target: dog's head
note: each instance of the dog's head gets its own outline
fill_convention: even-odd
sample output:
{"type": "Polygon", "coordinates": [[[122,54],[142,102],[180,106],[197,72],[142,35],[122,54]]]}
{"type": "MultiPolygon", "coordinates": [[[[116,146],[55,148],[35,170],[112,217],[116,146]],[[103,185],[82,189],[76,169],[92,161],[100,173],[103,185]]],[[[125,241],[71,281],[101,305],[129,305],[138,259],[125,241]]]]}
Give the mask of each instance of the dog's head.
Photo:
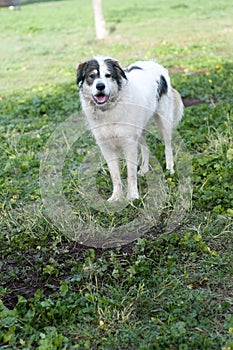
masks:
{"type": "Polygon", "coordinates": [[[120,66],[117,60],[110,58],[99,57],[95,57],[89,61],[79,64],[77,70],[77,84],[84,99],[88,99],[92,103],[101,108],[102,108],[110,102],[113,102],[117,99],[118,93],[121,89],[123,81],[128,79],[127,78],[124,71],[120,66]]]}

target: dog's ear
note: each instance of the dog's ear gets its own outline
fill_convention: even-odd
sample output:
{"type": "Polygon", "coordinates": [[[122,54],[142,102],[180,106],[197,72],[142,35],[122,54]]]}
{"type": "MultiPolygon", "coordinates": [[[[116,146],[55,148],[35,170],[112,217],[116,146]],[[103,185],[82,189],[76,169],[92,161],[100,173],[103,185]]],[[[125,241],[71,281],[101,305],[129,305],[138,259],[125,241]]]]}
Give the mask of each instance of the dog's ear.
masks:
{"type": "Polygon", "coordinates": [[[113,73],[114,73],[113,76],[117,81],[120,87],[121,83],[121,79],[124,78],[126,81],[127,79],[127,77],[124,70],[121,67],[118,61],[114,59],[110,58],[107,58],[105,61],[107,65],[109,70],[113,73]]]}
{"type": "Polygon", "coordinates": [[[83,62],[83,63],[78,64],[77,69],[77,84],[79,88],[81,88],[84,81],[86,72],[87,62],[83,62]]]}
{"type": "Polygon", "coordinates": [[[123,70],[118,61],[112,61],[114,62],[113,64],[116,70],[121,76],[122,77],[126,80],[127,80],[127,77],[124,70],[123,70]]]}

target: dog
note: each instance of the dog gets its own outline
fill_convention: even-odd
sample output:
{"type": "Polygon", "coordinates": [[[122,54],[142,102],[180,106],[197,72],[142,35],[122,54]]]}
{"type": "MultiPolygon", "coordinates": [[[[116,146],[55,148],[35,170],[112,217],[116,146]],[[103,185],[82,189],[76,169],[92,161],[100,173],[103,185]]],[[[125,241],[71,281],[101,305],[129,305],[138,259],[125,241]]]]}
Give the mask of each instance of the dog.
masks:
{"type": "Polygon", "coordinates": [[[113,192],[108,201],[117,201],[123,199],[123,189],[119,167],[119,153],[123,153],[127,167],[127,198],[130,202],[139,197],[137,182],[138,150],[140,144],[142,162],[138,173],[143,176],[149,171],[149,152],[145,138],[147,123],[154,117],[161,131],[165,146],[166,167],[173,175],[174,167],[172,144],[172,131],[181,119],[183,114],[183,104],[180,95],[171,85],[168,71],[156,61],[139,61],[132,64],[123,69],[117,60],[109,57],[96,56],[89,60],[79,64],[77,68],[77,83],[82,107],[90,128],[101,151],[107,163],[113,183],[113,192]]]}

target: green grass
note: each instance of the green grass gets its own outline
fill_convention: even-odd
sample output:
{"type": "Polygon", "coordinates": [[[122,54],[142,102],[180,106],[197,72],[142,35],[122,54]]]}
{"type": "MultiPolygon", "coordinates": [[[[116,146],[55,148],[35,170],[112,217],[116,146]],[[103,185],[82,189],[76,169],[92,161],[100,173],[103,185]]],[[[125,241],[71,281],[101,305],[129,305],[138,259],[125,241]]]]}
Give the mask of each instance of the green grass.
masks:
{"type": "MultiPolygon", "coordinates": [[[[1,67],[0,106],[1,110],[0,129],[1,164],[0,171],[0,244],[1,249],[0,274],[0,349],[120,349],[138,349],[142,350],[163,349],[191,350],[202,349],[233,350],[233,238],[232,234],[233,196],[232,88],[233,82],[232,35],[233,10],[231,1],[192,2],[171,0],[159,3],[149,0],[142,2],[138,0],[122,1],[103,1],[105,17],[110,34],[104,42],[95,42],[91,2],[65,0],[61,1],[22,2],[21,11],[0,10],[0,47],[1,67]],[[162,174],[162,182],[168,197],[161,204],[159,219],[146,231],[142,224],[141,236],[133,242],[114,249],[88,248],[67,234],[48,218],[41,196],[40,167],[49,148],[49,141],[80,108],[75,82],[75,65],[96,53],[102,53],[116,57],[124,64],[140,59],[156,58],[170,70],[173,84],[185,99],[203,101],[203,104],[187,108],[177,131],[192,162],[192,199],[184,217],[169,230],[167,225],[179,194],[180,178],[178,173],[172,178],[164,170],[164,149],[159,139],[151,133],[148,137],[151,153],[157,160],[156,166],[162,174]]],[[[96,150],[90,133],[77,130],[82,136],[68,147],[62,173],[62,185],[66,201],[71,205],[76,219],[99,230],[121,228],[137,219],[144,207],[144,201],[139,201],[121,211],[115,211],[108,207],[104,213],[84,201],[81,195],[84,186],[78,175],[78,167],[86,158],[89,150],[96,150]]],[[[103,165],[96,175],[96,187],[103,198],[107,198],[112,189],[106,169],[103,165]]],[[[140,179],[141,192],[146,195],[149,184],[140,179]]],[[[121,174],[125,176],[124,166],[121,174]]]]}
{"type": "Polygon", "coordinates": [[[1,43],[0,51],[1,61],[1,69],[0,73],[1,83],[0,91],[5,92],[10,89],[23,88],[41,87],[48,83],[59,83],[72,81],[76,64],[94,54],[99,52],[116,57],[124,64],[139,58],[157,58],[167,66],[175,66],[187,69],[208,68],[210,63],[221,62],[222,57],[232,58],[232,23],[233,11],[231,1],[225,0],[220,3],[209,1],[202,5],[199,1],[185,1],[178,3],[174,0],[157,4],[151,0],[142,5],[141,0],[136,0],[128,2],[111,0],[103,3],[105,16],[110,35],[104,42],[95,42],[95,37],[91,2],[83,2],[70,0],[58,1],[37,2],[31,5],[23,6],[21,11],[10,11],[6,9],[1,9],[1,19],[0,23],[1,43]]]}

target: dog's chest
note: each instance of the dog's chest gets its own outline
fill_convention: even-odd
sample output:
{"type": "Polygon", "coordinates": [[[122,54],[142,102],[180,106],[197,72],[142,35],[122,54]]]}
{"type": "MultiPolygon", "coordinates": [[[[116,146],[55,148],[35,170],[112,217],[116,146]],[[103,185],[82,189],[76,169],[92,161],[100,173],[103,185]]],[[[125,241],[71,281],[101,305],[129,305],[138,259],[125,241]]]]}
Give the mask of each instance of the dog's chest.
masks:
{"type": "Polygon", "coordinates": [[[127,103],[124,101],[117,104],[109,110],[101,111],[100,110],[86,109],[86,114],[90,129],[98,143],[105,141],[110,142],[116,146],[120,146],[121,141],[124,140],[132,139],[136,141],[141,135],[142,131],[145,126],[147,122],[145,115],[145,110],[139,106],[135,110],[135,105],[131,103],[127,103]]]}
{"type": "Polygon", "coordinates": [[[119,141],[118,140],[126,137],[130,135],[131,134],[130,129],[130,128],[125,127],[127,126],[120,122],[109,122],[107,123],[101,122],[91,128],[93,129],[91,130],[95,137],[97,141],[110,141],[114,143],[119,141]]]}

